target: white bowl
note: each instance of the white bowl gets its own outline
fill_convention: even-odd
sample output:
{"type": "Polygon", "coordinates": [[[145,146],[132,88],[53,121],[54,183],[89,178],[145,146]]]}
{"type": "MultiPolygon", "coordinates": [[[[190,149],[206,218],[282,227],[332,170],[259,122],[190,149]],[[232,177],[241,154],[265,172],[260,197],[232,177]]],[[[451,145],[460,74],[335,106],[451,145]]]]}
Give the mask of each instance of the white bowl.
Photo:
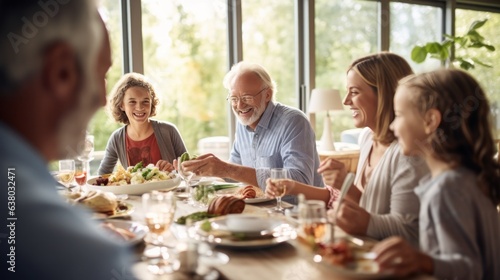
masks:
{"type": "Polygon", "coordinates": [[[270,230],[271,226],[271,222],[268,218],[261,216],[245,214],[230,214],[226,216],[226,225],[228,230],[232,232],[259,232],[265,230],[270,230]]]}

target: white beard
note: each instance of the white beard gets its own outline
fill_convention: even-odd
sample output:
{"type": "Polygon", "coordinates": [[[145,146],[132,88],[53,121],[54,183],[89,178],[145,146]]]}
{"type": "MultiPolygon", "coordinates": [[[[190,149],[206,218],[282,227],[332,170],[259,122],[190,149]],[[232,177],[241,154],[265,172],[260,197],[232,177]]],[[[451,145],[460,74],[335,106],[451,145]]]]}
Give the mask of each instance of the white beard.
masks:
{"type": "Polygon", "coordinates": [[[254,107],[254,111],[251,117],[247,119],[245,119],[241,118],[234,107],[232,108],[234,113],[238,119],[238,120],[242,125],[246,125],[247,126],[252,124],[259,120],[266,108],[266,102],[265,98],[262,98],[260,106],[254,107]]]}

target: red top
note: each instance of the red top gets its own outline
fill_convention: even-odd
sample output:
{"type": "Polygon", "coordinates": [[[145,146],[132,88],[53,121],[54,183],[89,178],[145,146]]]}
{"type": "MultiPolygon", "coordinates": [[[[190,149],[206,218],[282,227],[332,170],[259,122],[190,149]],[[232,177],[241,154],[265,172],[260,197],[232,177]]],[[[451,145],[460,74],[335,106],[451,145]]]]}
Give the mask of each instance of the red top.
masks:
{"type": "Polygon", "coordinates": [[[143,140],[137,141],[132,140],[127,134],[126,139],[126,146],[128,162],[128,166],[133,166],[142,161],[144,167],[150,163],[155,164],[161,159],[161,156],[156,137],[153,132],[149,137],[143,140]]]}

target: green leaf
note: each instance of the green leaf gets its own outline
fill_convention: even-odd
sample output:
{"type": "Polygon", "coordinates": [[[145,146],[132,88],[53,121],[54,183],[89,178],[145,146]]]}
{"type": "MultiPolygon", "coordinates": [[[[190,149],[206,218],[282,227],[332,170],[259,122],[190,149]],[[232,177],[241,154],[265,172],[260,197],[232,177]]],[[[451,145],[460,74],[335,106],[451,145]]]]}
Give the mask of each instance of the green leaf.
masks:
{"type": "Polygon", "coordinates": [[[421,63],[426,60],[427,54],[426,47],[416,46],[412,49],[411,55],[411,59],[417,63],[421,63]]]}
{"type": "Polygon", "coordinates": [[[434,42],[430,42],[425,45],[426,51],[429,53],[440,53],[443,47],[442,47],[440,43],[434,42]]]}
{"type": "Polygon", "coordinates": [[[467,70],[474,69],[475,68],[474,61],[470,60],[471,59],[466,59],[458,57],[456,59],[459,63],[460,68],[465,69],[463,70],[467,70]]]}
{"type": "Polygon", "coordinates": [[[483,26],[488,20],[489,19],[486,19],[482,20],[477,20],[472,23],[469,28],[468,33],[473,30],[475,30],[483,26]]]}
{"type": "Polygon", "coordinates": [[[491,68],[493,68],[492,64],[488,64],[481,61],[475,58],[471,58],[475,63],[480,65],[484,67],[491,68]]]}

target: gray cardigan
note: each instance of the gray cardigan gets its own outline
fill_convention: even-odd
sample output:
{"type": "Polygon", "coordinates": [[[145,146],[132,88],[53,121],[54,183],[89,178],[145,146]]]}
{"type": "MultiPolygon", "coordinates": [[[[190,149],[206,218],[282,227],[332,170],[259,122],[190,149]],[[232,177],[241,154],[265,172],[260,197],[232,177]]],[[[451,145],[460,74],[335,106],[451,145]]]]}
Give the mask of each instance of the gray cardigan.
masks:
{"type": "MultiPolygon", "coordinates": [[[[418,186],[420,179],[429,173],[428,167],[422,159],[415,157],[410,157],[403,155],[396,140],[388,148],[378,163],[374,168],[372,175],[365,188],[360,199],[360,206],[369,212],[371,215],[366,235],[379,240],[392,236],[400,236],[416,246],[418,245],[418,232],[419,200],[413,190],[418,186]]],[[[368,128],[361,133],[360,140],[360,158],[358,164],[355,183],[359,182],[367,161],[368,155],[373,144],[373,132],[368,128]]]]}
{"type": "MultiPolygon", "coordinates": [[[[168,122],[164,122],[151,119],[155,136],[157,141],[162,159],[171,162],[175,159],[183,154],[186,150],[183,140],[178,130],[174,124],[168,122]]],[[[113,170],[118,160],[119,160],[123,167],[127,168],[128,164],[126,149],[126,125],[113,132],[108,141],[104,157],[100,164],[98,171],[99,175],[111,173],[113,170]]]]}

